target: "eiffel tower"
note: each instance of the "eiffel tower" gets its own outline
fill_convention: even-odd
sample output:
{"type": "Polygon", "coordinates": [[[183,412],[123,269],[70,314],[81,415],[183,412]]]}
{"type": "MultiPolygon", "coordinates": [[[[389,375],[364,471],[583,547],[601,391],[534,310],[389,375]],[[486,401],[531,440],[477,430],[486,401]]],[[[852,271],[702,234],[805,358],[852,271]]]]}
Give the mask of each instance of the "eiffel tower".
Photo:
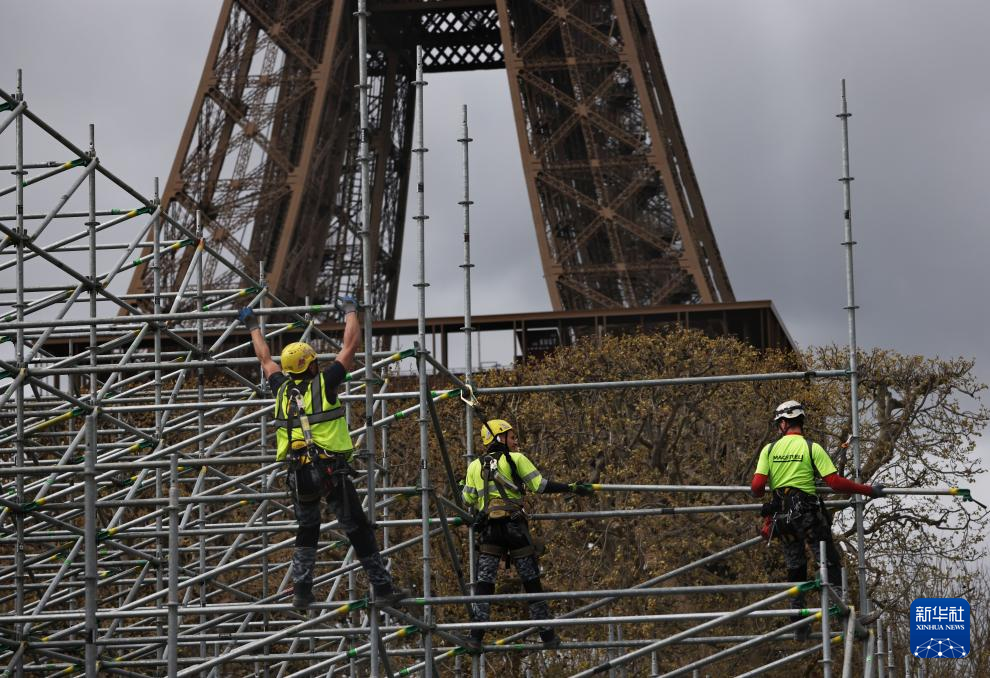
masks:
{"type": "MultiPolygon", "coordinates": [[[[426,72],[505,69],[516,122],[519,149],[551,303],[556,311],[735,301],[689,159],[644,0],[370,0],[368,55],[372,195],[373,297],[376,318],[394,317],[410,170],[416,45],[424,46],[426,72]]],[[[357,26],[354,0],[224,0],[205,66],[162,198],[170,216],[191,228],[200,210],[207,242],[235,266],[226,269],[211,258],[206,264],[206,287],[232,289],[242,282],[236,268],[254,274],[262,261],[270,289],[287,304],[334,298],[361,285],[357,26]]],[[[189,266],[191,247],[162,263],[166,288],[176,288],[189,266]]],[[[143,267],[136,269],[130,291],[149,292],[151,278],[143,267]]]]}

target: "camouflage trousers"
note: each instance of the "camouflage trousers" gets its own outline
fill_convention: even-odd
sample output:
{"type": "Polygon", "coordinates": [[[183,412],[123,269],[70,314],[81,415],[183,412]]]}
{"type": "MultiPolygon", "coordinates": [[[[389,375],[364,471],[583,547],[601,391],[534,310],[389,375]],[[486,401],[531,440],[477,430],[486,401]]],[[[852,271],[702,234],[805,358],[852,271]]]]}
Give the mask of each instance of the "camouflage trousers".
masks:
{"type": "MultiPolygon", "coordinates": [[[[379,551],[373,530],[365,514],[353,483],[347,473],[334,474],[331,490],[324,498],[337,519],[339,529],[345,533],[352,546],[376,593],[390,593],[392,589],[392,578],[379,551]]],[[[298,527],[292,561],[291,574],[294,583],[312,583],[314,574],[323,506],[322,499],[304,502],[294,497],[294,510],[298,527]]],[[[339,464],[346,466],[342,459],[339,464]]]]}
{"type": "MultiPolygon", "coordinates": [[[[479,547],[486,544],[499,547],[509,552],[531,546],[532,542],[526,522],[508,520],[489,523],[483,530],[479,542],[479,547]]],[[[488,553],[479,553],[477,567],[477,581],[475,592],[479,595],[494,595],[497,573],[502,557],[488,553]]],[[[526,592],[535,593],[542,592],[539,564],[535,553],[518,557],[510,557],[526,592]]],[[[552,617],[545,599],[529,603],[529,614],[532,619],[547,619],[552,617]]],[[[471,605],[473,620],[481,622],[490,620],[490,602],[478,602],[471,605]]],[[[541,629],[541,632],[549,632],[549,629],[541,629]]]]}

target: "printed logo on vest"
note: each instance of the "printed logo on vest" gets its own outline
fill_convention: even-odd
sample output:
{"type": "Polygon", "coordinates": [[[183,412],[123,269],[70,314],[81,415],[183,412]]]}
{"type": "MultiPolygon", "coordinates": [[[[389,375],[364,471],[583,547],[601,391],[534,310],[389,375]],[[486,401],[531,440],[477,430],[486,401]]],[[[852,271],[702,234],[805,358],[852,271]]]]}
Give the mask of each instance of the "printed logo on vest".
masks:
{"type": "Polygon", "coordinates": [[[918,598],[913,601],[910,608],[910,640],[912,655],[921,658],[964,658],[970,653],[970,605],[964,598],[918,598]]]}

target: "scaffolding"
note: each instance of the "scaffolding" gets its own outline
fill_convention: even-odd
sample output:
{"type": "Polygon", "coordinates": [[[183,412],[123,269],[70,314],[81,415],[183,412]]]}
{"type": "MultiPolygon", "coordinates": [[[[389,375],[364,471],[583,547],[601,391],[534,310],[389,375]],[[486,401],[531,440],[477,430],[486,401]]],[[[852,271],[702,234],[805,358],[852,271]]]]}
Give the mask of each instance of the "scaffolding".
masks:
{"type": "MultiPolygon", "coordinates": [[[[458,495],[445,497],[433,485],[439,473],[456,489],[454,468],[437,425],[436,407],[464,401],[466,460],[471,461],[476,409],[486,396],[513,393],[644,388],[751,381],[850,379],[855,470],[859,478],[855,319],[847,151],[844,167],[850,365],[844,370],[482,388],[474,385],[472,366],[469,136],[466,106],[458,140],[463,150],[465,373],[458,377],[425,349],[426,279],[422,54],[419,50],[416,82],[419,266],[419,340],[413,350],[374,352],[371,291],[365,287],[364,366],[349,375],[343,400],[357,447],[365,505],[387,555],[419,550],[423,567],[415,613],[383,608],[365,597],[355,577],[358,565],[346,540],[320,543],[319,601],[304,613],[292,608],[287,557],[295,527],[273,448],[272,396],[254,379],[250,345],[235,333],[239,307],[252,306],[269,340],[291,333],[326,347],[320,358],[330,357],[335,341],[321,332],[315,317],[333,309],[333,301],[289,307],[267,289],[264,271],[245,271],[208,245],[201,226],[192,232],[160,210],[156,183],[148,198],[100,163],[93,127],[86,148],[76,146],[28,108],[19,76],[14,94],[0,90],[0,135],[13,125],[13,186],[0,189],[0,272],[13,270],[14,286],[3,290],[4,316],[0,431],[0,545],[0,670],[5,675],[264,675],[484,675],[487,654],[540,651],[531,621],[457,622],[443,613],[473,600],[526,601],[535,599],[592,601],[540,624],[561,628],[595,625],[609,628],[609,641],[563,642],[559,652],[607,652],[608,659],[574,675],[616,674],[632,664],[659,676],[658,652],[681,643],[725,648],[663,675],[700,675],[714,663],[812,624],[821,624],[820,641],[744,675],[760,675],[786,663],[821,654],[822,675],[835,673],[833,649],[844,644],[842,676],[850,675],[853,642],[861,639],[870,675],[895,675],[891,629],[878,621],[868,629],[857,625],[857,611],[868,611],[863,552],[863,501],[828,501],[830,508],[855,510],[860,600],[853,606],[821,576],[813,581],[712,586],[662,586],[665,582],[764,543],[756,536],[623,589],[471,596],[475,545],[468,539],[466,569],[453,535],[472,522],[458,495]],[[635,615],[590,614],[627,598],[704,595],[715,591],[756,593],[761,598],[736,610],[687,614],[635,615]],[[420,478],[417,486],[395,486],[390,479],[389,429],[415,414],[420,430],[420,478]],[[455,565],[461,596],[432,596],[434,540],[455,565]],[[762,635],[705,635],[743,617],[776,620],[784,624],[762,635]],[[388,370],[406,358],[418,362],[418,392],[391,392],[388,370]],[[686,630],[653,638],[623,638],[622,625],[650,623],[655,630],[669,622],[690,623],[686,630]],[[207,261],[245,281],[239,289],[203,289],[207,261]],[[471,628],[506,633],[482,655],[468,653],[462,641],[471,628]],[[118,293],[136,266],[147,266],[155,281],[152,295],[118,293]],[[162,290],[162,270],[178,260],[169,254],[192,248],[175,290],[162,290]],[[26,194],[51,185],[64,192],[43,211],[30,211],[26,194]],[[62,359],[45,350],[47,340],[72,337],[86,348],[62,359]],[[769,609],[806,591],[821,594],[818,608],[769,609]],[[419,497],[418,519],[393,519],[393,508],[408,497],[419,497]],[[64,154],[56,161],[25,162],[26,149],[64,154]],[[430,430],[439,437],[442,469],[430,463],[430,430]],[[394,542],[391,528],[418,526],[416,538],[394,542]],[[431,371],[451,388],[430,391],[426,376],[431,371]],[[389,402],[416,399],[417,404],[390,412],[389,402]],[[224,386],[209,385],[206,371],[224,376],[224,386]],[[222,331],[209,346],[203,337],[206,327],[222,331]],[[163,232],[180,232],[182,239],[163,241],[163,232]],[[123,209],[106,207],[114,200],[129,201],[123,209]]],[[[536,521],[758,511],[758,503],[533,514],[536,521]]],[[[749,487],[598,484],[598,492],[695,492],[743,495],[749,487]]],[[[370,279],[370,213],[361,210],[365,281],[370,279]]],[[[361,136],[367,139],[367,73],[361,68],[361,136]]],[[[887,491],[967,496],[960,487],[887,491]]],[[[364,141],[358,158],[366,192],[370,151],[364,141]]],[[[362,1],[357,14],[360,45],[364,45],[366,10],[362,1]]],[[[843,137],[848,118],[843,84],[843,137]]],[[[324,538],[337,525],[323,524],[324,538]]]]}

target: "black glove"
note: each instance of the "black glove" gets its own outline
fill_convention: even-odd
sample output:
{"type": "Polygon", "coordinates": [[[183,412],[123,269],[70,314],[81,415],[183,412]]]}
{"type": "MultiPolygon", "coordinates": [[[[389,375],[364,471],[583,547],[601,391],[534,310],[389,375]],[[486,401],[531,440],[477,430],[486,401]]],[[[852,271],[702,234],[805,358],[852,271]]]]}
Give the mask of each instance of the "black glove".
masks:
{"type": "Polygon", "coordinates": [[[244,307],[239,311],[237,318],[250,332],[259,327],[258,321],[253,311],[250,307],[244,307]]]}
{"type": "Polygon", "coordinates": [[[594,489],[592,483],[582,482],[575,482],[568,485],[571,492],[580,496],[590,496],[594,493],[594,489]]]}
{"type": "Polygon", "coordinates": [[[546,494],[563,493],[573,492],[573,489],[571,485],[566,484],[551,480],[548,480],[545,485],[542,493],[546,494]]]}
{"type": "Polygon", "coordinates": [[[874,498],[882,496],[884,493],[885,485],[881,483],[874,483],[870,485],[870,497],[874,498]]]}
{"type": "Polygon", "coordinates": [[[358,311],[360,307],[357,301],[353,296],[348,295],[344,295],[338,298],[337,308],[340,312],[342,317],[346,317],[350,313],[358,311]]]}

